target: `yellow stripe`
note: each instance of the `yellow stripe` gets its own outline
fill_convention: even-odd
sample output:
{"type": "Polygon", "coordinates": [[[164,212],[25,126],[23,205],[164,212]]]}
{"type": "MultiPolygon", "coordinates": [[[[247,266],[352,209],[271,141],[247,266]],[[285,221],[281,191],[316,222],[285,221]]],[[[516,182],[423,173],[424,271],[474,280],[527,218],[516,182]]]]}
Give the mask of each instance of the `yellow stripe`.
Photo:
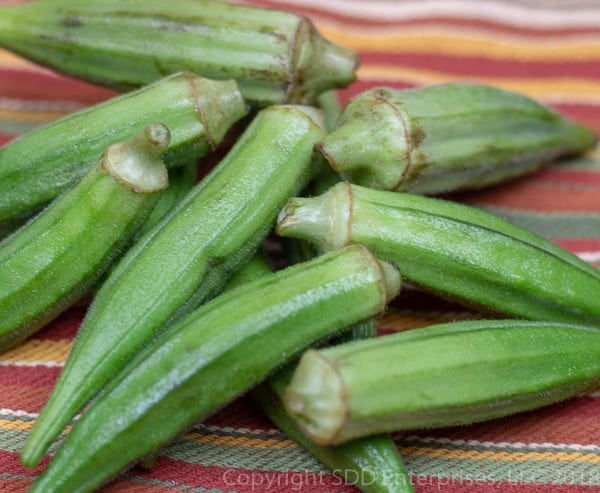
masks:
{"type": "Polygon", "coordinates": [[[0,119],[29,122],[41,122],[43,123],[55,120],[66,115],[70,111],[47,111],[35,112],[20,110],[0,109],[0,119]]]}
{"type": "Polygon", "coordinates": [[[29,431],[34,427],[35,421],[8,420],[0,419],[0,428],[7,430],[29,431]]]}
{"type": "Polygon", "coordinates": [[[202,443],[214,445],[244,446],[246,447],[260,449],[281,449],[292,448],[296,449],[300,447],[297,443],[287,439],[281,440],[268,439],[239,436],[227,436],[208,434],[210,435],[205,435],[195,432],[190,432],[184,436],[184,439],[196,441],[202,443]]]}
{"type": "Polygon", "coordinates": [[[0,49],[0,68],[15,69],[34,71],[40,72],[41,71],[47,71],[36,64],[25,59],[6,50],[0,49]]]}
{"type": "Polygon", "coordinates": [[[403,26],[387,29],[381,25],[371,28],[364,26],[357,28],[346,25],[323,24],[319,25],[321,31],[329,40],[358,51],[374,51],[386,54],[401,53],[426,54],[440,54],[456,56],[468,56],[497,59],[543,61],[597,61],[600,57],[600,38],[596,36],[582,39],[556,38],[549,37],[544,40],[539,38],[531,39],[524,37],[490,33],[461,32],[450,29],[433,29],[422,26],[412,28],[403,26]]]}
{"type": "Polygon", "coordinates": [[[370,64],[366,64],[358,68],[358,78],[365,80],[372,80],[409,83],[418,85],[467,80],[484,84],[492,85],[533,97],[546,99],[561,98],[570,100],[579,99],[590,101],[600,101],[600,80],[596,81],[577,78],[558,77],[538,79],[473,76],[466,77],[442,72],[415,69],[398,66],[370,64]]]}
{"type": "Polygon", "coordinates": [[[495,451],[483,451],[425,447],[411,446],[410,447],[398,446],[401,454],[417,456],[425,456],[435,458],[477,460],[500,460],[513,462],[534,460],[543,461],[568,462],[583,462],[587,463],[600,464],[600,456],[595,454],[576,452],[517,452],[495,451]]]}
{"type": "Polygon", "coordinates": [[[44,363],[52,362],[59,363],[64,363],[70,350],[72,342],[69,340],[59,340],[55,341],[49,340],[30,339],[13,348],[6,351],[2,354],[2,361],[10,363],[16,363],[20,362],[27,363],[37,362],[44,363]]]}

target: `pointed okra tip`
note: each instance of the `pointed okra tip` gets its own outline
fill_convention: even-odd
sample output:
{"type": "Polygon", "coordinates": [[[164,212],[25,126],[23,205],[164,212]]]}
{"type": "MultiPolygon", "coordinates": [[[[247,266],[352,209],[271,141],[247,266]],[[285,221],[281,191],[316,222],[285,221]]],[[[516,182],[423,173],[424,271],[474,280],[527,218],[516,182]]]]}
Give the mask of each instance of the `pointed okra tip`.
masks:
{"type": "Polygon", "coordinates": [[[341,377],[334,365],[315,350],[308,350],[302,357],[284,394],[284,405],[288,413],[297,423],[306,435],[318,444],[327,445],[334,443],[346,420],[346,416],[348,411],[345,391],[341,377]]]}
{"type": "Polygon", "coordinates": [[[161,156],[167,148],[170,142],[170,133],[167,127],[160,123],[151,123],[145,127],[136,135],[127,141],[109,145],[105,151],[99,163],[100,167],[112,175],[115,179],[135,192],[144,193],[151,193],[160,191],[168,187],[168,173],[161,156]]]}

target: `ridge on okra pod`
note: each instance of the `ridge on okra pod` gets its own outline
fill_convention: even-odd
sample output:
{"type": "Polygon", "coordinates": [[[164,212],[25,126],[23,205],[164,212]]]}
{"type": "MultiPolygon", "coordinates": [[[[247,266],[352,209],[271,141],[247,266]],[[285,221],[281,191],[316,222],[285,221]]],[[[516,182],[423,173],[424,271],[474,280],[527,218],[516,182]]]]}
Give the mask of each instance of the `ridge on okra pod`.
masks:
{"type": "Polygon", "coordinates": [[[596,137],[591,129],[565,118],[558,113],[523,95],[476,83],[448,83],[401,91],[385,87],[372,88],[357,95],[344,108],[334,130],[316,146],[342,178],[356,184],[373,188],[425,194],[433,194],[484,187],[529,173],[562,156],[580,153],[595,146],[596,137]]]}
{"type": "Polygon", "coordinates": [[[153,453],[180,433],[234,399],[267,377],[270,373],[314,342],[330,337],[346,326],[379,314],[400,290],[400,275],[393,265],[378,260],[362,246],[351,246],[304,263],[281,270],[216,297],[182,319],[142,351],[103,391],[90,405],[73,427],[49,464],[33,484],[30,493],[81,493],[93,491],[132,462],[153,453]]]}
{"type": "Polygon", "coordinates": [[[313,159],[313,145],[323,134],[320,112],[314,108],[294,105],[273,105],[259,112],[220,163],[194,187],[170,213],[136,243],[119,262],[98,291],[82,324],[64,368],[21,453],[22,463],[32,467],[38,463],[50,444],[81,408],[95,395],[151,340],[189,312],[221,291],[228,278],[251,257],[272,228],[278,212],[289,196],[299,192],[308,182],[319,166],[313,159]]]}
{"type": "Polygon", "coordinates": [[[0,224],[35,212],[76,183],[97,161],[105,147],[111,143],[128,139],[150,122],[161,122],[171,130],[171,140],[164,152],[165,163],[171,168],[206,155],[220,145],[226,133],[234,123],[246,115],[247,109],[235,81],[213,81],[188,73],[178,73],[146,87],[70,114],[16,139],[0,149],[0,224]]]}
{"type": "Polygon", "coordinates": [[[355,52],[325,40],[308,19],[282,10],[267,9],[212,0],[104,0],[100,2],[74,2],[70,0],[38,0],[21,4],[0,7],[0,45],[32,60],[78,78],[123,90],[128,90],[145,85],[171,73],[186,70],[211,79],[234,79],[238,81],[244,98],[256,107],[282,103],[313,104],[321,92],[346,86],[354,81],[358,57],[355,52]]]}
{"type": "Polygon", "coordinates": [[[0,243],[0,348],[5,348],[20,341],[52,320],[85,293],[102,275],[129,244],[168,184],[167,170],[160,157],[168,145],[170,134],[164,125],[156,123],[147,126],[130,140],[108,146],[96,166],[90,170],[76,186],[61,196],[31,221],[0,243]]]}
{"type": "Polygon", "coordinates": [[[600,306],[597,295],[600,290],[600,271],[565,250],[526,230],[483,210],[455,202],[406,193],[376,190],[341,182],[319,197],[290,199],[280,214],[276,230],[279,236],[304,239],[312,243],[322,252],[352,244],[363,244],[379,257],[398,265],[405,280],[445,297],[494,312],[527,319],[593,324],[600,324],[600,306]]]}
{"type": "Polygon", "coordinates": [[[370,339],[305,352],[300,361],[285,392],[285,407],[305,433],[319,444],[332,445],[375,433],[463,425],[495,418],[551,404],[596,387],[600,382],[600,330],[594,327],[538,321],[508,320],[482,320],[434,325],[370,339]]]}

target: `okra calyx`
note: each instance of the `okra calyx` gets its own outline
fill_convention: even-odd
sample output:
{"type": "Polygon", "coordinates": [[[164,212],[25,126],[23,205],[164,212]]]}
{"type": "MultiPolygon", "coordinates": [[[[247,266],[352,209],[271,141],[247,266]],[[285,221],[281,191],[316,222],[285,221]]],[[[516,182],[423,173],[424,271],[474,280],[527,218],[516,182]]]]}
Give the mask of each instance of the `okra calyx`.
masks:
{"type": "Polygon", "coordinates": [[[170,141],[170,133],[167,127],[160,123],[153,123],[148,125],[138,134],[129,141],[117,143],[108,146],[100,161],[100,167],[108,172],[118,181],[136,192],[151,193],[163,190],[168,187],[168,172],[161,158],[162,153],[167,149],[170,141]]]}

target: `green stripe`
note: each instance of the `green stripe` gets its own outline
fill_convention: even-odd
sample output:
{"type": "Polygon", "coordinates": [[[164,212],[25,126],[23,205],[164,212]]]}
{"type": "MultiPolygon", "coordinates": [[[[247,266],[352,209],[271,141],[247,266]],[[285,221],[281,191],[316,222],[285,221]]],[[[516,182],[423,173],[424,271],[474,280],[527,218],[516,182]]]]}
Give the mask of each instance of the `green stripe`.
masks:
{"type": "Polygon", "coordinates": [[[479,207],[498,216],[502,217],[514,224],[529,230],[547,239],[555,239],[600,238],[600,214],[560,213],[539,213],[528,211],[518,211],[505,208],[489,206],[479,207]]]}
{"type": "Polygon", "coordinates": [[[311,455],[302,448],[287,448],[283,449],[247,447],[241,444],[231,445],[217,445],[202,443],[192,440],[184,440],[173,444],[161,452],[161,455],[176,460],[198,465],[207,466],[228,467],[246,469],[257,469],[275,472],[292,472],[300,470],[315,473],[329,472],[329,470],[323,466],[311,455]]]}
{"type": "Polygon", "coordinates": [[[0,133],[18,136],[32,131],[40,126],[44,125],[44,122],[37,122],[19,121],[0,119],[0,133]]]}

